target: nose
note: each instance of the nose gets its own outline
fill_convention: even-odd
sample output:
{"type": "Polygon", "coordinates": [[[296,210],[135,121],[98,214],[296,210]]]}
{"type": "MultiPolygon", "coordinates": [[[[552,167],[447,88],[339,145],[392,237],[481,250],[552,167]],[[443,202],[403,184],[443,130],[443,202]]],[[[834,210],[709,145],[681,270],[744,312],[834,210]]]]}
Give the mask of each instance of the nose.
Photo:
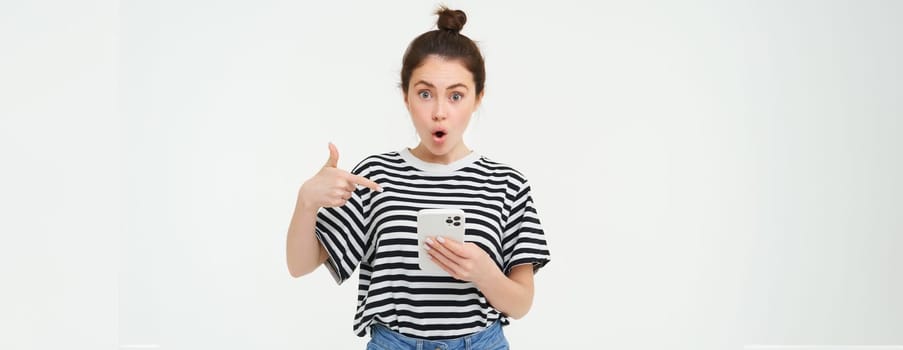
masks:
{"type": "Polygon", "coordinates": [[[433,112],[432,120],[435,121],[441,121],[446,119],[447,106],[442,102],[438,100],[434,107],[433,112]]]}

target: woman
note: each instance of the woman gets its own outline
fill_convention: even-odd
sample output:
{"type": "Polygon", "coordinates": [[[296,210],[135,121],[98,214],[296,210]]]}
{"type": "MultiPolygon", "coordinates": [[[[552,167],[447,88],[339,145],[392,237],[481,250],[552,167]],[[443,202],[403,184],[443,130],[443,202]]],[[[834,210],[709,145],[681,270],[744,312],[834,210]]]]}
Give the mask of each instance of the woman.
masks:
{"type": "Polygon", "coordinates": [[[514,168],[491,160],[470,150],[462,140],[472,114],[479,106],[484,94],[485,70],[482,56],[474,41],[459,33],[467,19],[463,11],[439,8],[438,29],[424,33],[412,41],[404,56],[400,80],[404,101],[421,141],[415,148],[368,156],[349,173],[337,168],[338,150],[329,143],[330,157],[323,168],[301,186],[287,237],[287,261],[291,275],[299,278],[324,263],[338,283],[343,283],[360,264],[360,285],[353,331],[359,336],[372,335],[367,349],[508,349],[501,326],[525,315],[532,305],[534,272],[549,262],[549,252],[526,178],[514,168]],[[417,212],[429,208],[459,208],[466,212],[465,243],[440,237],[427,240],[421,251],[417,234],[417,212]],[[421,270],[417,259],[422,251],[448,275],[421,270]]]}

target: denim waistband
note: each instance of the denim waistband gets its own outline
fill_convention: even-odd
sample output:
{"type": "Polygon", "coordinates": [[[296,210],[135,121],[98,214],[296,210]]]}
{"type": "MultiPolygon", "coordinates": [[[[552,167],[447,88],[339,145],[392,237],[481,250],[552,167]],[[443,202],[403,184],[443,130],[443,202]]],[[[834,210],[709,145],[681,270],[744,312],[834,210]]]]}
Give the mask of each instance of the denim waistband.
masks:
{"type": "Polygon", "coordinates": [[[495,344],[508,344],[504,337],[501,327],[500,322],[495,321],[488,327],[478,332],[469,335],[456,338],[439,340],[431,340],[421,339],[403,335],[390,329],[384,325],[377,323],[371,324],[371,342],[396,349],[428,350],[439,349],[443,350],[464,349],[482,349],[495,344]]]}

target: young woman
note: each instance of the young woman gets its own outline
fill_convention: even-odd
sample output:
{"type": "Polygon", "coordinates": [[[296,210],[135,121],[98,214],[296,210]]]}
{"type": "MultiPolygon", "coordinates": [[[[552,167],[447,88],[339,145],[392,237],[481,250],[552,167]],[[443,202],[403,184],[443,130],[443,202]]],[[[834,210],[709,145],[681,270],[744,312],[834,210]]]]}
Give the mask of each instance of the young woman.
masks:
{"type": "Polygon", "coordinates": [[[360,264],[360,280],[353,331],[359,336],[372,335],[367,349],[508,349],[508,344],[501,329],[510,319],[523,317],[531,307],[534,290],[533,278],[536,271],[550,261],[541,223],[532,202],[530,185],[522,173],[470,150],[462,140],[472,114],[483,98],[485,76],[484,61],[476,43],[459,33],[467,19],[463,11],[439,8],[438,28],[414,38],[404,55],[401,76],[403,99],[421,141],[415,148],[373,155],[362,160],[350,173],[337,168],[339,154],[335,146],[329,143],[330,157],[323,168],[301,186],[287,236],[287,263],[292,276],[299,277],[324,264],[339,284],[345,281],[360,264]],[[464,242],[438,237],[426,240],[424,250],[448,275],[421,271],[418,261],[417,213],[426,208],[458,208],[466,213],[464,242]]]}

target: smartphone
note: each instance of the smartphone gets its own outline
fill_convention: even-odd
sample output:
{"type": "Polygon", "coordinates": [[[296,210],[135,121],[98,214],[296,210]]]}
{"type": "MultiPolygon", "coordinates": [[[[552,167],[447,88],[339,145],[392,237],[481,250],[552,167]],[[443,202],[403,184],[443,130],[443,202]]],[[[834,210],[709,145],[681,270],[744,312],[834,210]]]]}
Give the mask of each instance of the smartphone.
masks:
{"type": "Polygon", "coordinates": [[[464,242],[465,225],[466,217],[464,210],[459,209],[423,209],[418,212],[417,219],[417,228],[419,252],[418,256],[420,269],[423,271],[443,275],[450,275],[431,260],[429,254],[425,248],[427,238],[432,238],[435,242],[435,237],[440,236],[453,239],[459,242],[464,242]]]}

